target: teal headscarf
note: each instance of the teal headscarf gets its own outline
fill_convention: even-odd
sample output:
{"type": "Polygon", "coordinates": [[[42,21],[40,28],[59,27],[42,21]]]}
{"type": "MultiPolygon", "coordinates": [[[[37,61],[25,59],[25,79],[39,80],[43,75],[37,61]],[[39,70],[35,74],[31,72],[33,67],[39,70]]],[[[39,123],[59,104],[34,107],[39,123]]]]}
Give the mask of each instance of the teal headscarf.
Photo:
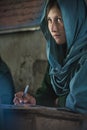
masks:
{"type": "Polygon", "coordinates": [[[54,90],[57,95],[63,95],[68,94],[66,101],[66,106],[72,109],[73,110],[83,112],[87,112],[87,69],[87,8],[86,4],[84,0],[57,0],[59,6],[62,14],[62,19],[63,19],[66,36],[67,44],[67,52],[66,56],[63,60],[63,62],[64,63],[60,64],[60,55],[64,53],[60,46],[57,45],[54,40],[51,36],[48,29],[46,20],[45,18],[46,8],[49,0],[48,0],[45,7],[41,21],[41,28],[44,35],[47,41],[47,56],[50,66],[50,72],[49,72],[51,80],[52,85],[54,90]],[[81,102],[83,104],[80,106],[81,102]]]}

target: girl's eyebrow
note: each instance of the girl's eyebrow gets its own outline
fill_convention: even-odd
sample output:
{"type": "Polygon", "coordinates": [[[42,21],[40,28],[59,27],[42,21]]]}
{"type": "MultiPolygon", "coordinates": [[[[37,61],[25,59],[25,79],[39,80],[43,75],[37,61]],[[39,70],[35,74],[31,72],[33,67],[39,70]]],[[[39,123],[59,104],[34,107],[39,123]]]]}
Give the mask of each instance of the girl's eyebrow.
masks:
{"type": "Polygon", "coordinates": [[[62,18],[60,15],[59,16],[55,16],[55,18],[62,18]]]}
{"type": "MultiPolygon", "coordinates": [[[[54,19],[62,19],[62,17],[60,16],[55,16],[54,19]]],[[[52,19],[49,17],[47,17],[47,20],[52,19]]]]}

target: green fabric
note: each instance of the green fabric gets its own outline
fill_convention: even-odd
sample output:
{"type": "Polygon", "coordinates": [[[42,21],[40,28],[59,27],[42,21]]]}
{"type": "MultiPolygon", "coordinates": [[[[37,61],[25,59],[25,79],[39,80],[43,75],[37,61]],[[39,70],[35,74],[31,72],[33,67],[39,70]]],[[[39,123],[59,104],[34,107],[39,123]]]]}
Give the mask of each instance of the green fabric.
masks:
{"type": "Polygon", "coordinates": [[[65,107],[66,100],[67,94],[65,95],[59,96],[58,99],[58,103],[57,107],[65,107]]]}
{"type": "Polygon", "coordinates": [[[44,76],[44,79],[43,79],[41,87],[37,90],[35,96],[37,104],[45,106],[52,106],[50,107],[54,106],[54,102],[57,97],[54,91],[53,90],[50,80],[49,73],[49,66],[48,64],[46,72],[44,76]]]}

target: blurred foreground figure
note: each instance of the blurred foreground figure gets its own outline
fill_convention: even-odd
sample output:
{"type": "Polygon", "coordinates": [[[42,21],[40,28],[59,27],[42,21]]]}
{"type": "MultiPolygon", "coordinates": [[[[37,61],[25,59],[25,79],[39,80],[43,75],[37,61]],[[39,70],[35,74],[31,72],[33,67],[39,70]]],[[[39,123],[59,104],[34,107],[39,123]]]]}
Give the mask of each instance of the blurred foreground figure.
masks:
{"type": "Polygon", "coordinates": [[[0,57],[0,104],[13,104],[14,89],[14,86],[12,78],[10,71],[8,67],[3,61],[0,57]]]}

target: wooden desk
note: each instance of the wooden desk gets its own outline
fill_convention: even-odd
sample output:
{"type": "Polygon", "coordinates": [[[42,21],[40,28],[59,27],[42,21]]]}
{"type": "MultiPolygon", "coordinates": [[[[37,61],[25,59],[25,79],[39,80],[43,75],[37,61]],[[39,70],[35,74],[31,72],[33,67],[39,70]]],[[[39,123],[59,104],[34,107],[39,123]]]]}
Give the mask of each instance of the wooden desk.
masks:
{"type": "Polygon", "coordinates": [[[47,107],[37,106],[33,106],[29,107],[28,105],[19,106],[9,105],[1,105],[0,108],[0,130],[87,130],[86,116],[81,115],[81,114],[74,113],[61,109],[47,107]]]}

